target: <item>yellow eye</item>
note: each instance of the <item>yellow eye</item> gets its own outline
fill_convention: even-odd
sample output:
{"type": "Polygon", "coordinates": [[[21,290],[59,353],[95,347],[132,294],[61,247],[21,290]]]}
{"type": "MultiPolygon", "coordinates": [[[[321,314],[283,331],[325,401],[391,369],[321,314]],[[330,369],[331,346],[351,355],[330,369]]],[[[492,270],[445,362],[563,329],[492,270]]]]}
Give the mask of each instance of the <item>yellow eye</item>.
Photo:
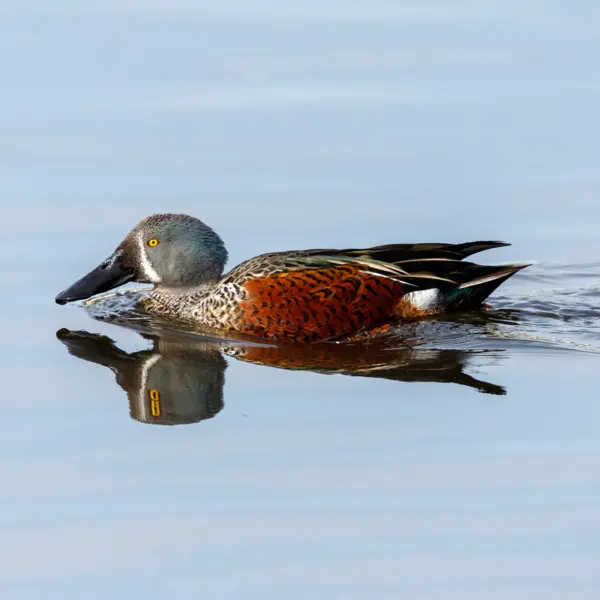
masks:
{"type": "Polygon", "coordinates": [[[154,238],[152,238],[147,242],[148,246],[152,247],[156,247],[159,243],[158,239],[154,238]]]}

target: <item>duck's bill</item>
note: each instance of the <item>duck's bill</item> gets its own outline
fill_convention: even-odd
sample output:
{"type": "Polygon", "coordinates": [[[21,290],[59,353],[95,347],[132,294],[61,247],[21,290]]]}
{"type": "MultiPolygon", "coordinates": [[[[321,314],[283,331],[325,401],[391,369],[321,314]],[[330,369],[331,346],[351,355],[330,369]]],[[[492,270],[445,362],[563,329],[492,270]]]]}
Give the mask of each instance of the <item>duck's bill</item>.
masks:
{"type": "Polygon", "coordinates": [[[96,268],[73,284],[68,288],[57,295],[55,299],[56,303],[61,305],[78,300],[83,300],[95,295],[115,288],[132,280],[134,276],[134,271],[123,264],[120,253],[116,252],[96,268]]]}

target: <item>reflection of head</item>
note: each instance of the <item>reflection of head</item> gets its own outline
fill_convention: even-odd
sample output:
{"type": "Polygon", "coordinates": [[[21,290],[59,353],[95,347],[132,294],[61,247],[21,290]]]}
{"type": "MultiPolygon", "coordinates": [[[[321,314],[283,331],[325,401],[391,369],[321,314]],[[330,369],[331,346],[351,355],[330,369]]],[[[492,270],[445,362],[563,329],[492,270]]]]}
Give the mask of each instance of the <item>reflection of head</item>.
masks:
{"type": "Polygon", "coordinates": [[[128,354],[119,349],[108,337],[90,334],[86,332],[72,332],[62,329],[56,335],[68,348],[71,354],[85,360],[108,367],[115,373],[117,382],[127,394],[132,418],[144,423],[169,425],[193,423],[214,417],[223,407],[223,389],[225,378],[226,361],[215,346],[203,343],[181,346],[164,339],[153,338],[153,349],[128,354]]]}
{"type": "Polygon", "coordinates": [[[217,350],[203,355],[198,352],[188,355],[182,353],[165,355],[154,353],[148,356],[136,366],[134,385],[125,386],[118,380],[127,393],[129,399],[132,418],[144,423],[159,424],[182,424],[196,422],[214,417],[223,407],[223,390],[226,362],[217,350]]]}

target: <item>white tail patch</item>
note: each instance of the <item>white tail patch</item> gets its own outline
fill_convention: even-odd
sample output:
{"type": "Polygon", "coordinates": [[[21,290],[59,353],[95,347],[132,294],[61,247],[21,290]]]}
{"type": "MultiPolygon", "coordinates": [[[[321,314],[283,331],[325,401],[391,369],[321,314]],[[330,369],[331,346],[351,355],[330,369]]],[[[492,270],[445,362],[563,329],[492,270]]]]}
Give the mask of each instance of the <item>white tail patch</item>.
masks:
{"type": "Polygon", "coordinates": [[[437,288],[428,288],[430,289],[416,291],[407,293],[403,298],[409,302],[416,308],[423,310],[426,310],[434,308],[438,306],[440,297],[440,290],[437,288]]]}

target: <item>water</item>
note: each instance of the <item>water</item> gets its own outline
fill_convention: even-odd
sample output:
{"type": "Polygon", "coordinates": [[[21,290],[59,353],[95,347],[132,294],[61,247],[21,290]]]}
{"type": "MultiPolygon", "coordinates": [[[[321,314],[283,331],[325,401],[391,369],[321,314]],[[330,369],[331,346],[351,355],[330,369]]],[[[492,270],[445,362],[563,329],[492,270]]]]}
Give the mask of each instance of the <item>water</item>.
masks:
{"type": "Polygon", "coordinates": [[[5,0],[0,7],[2,237],[4,292],[0,300],[2,399],[1,403],[0,590],[5,598],[207,597],[218,598],[597,598],[600,594],[600,446],[598,401],[600,267],[598,125],[598,9],[593,3],[485,2],[305,2],[297,6],[282,3],[127,1],[96,4],[54,0],[43,3],[5,0]],[[56,307],[55,294],[107,256],[139,218],[163,210],[198,215],[224,236],[233,264],[262,252],[293,248],[365,246],[390,242],[505,239],[514,245],[481,255],[481,261],[537,263],[499,288],[487,313],[432,320],[397,332],[388,342],[356,350],[297,354],[200,338],[134,320],[135,328],[92,318],[82,307],[56,307]],[[174,392],[153,407],[139,401],[156,379],[174,392]]]}

